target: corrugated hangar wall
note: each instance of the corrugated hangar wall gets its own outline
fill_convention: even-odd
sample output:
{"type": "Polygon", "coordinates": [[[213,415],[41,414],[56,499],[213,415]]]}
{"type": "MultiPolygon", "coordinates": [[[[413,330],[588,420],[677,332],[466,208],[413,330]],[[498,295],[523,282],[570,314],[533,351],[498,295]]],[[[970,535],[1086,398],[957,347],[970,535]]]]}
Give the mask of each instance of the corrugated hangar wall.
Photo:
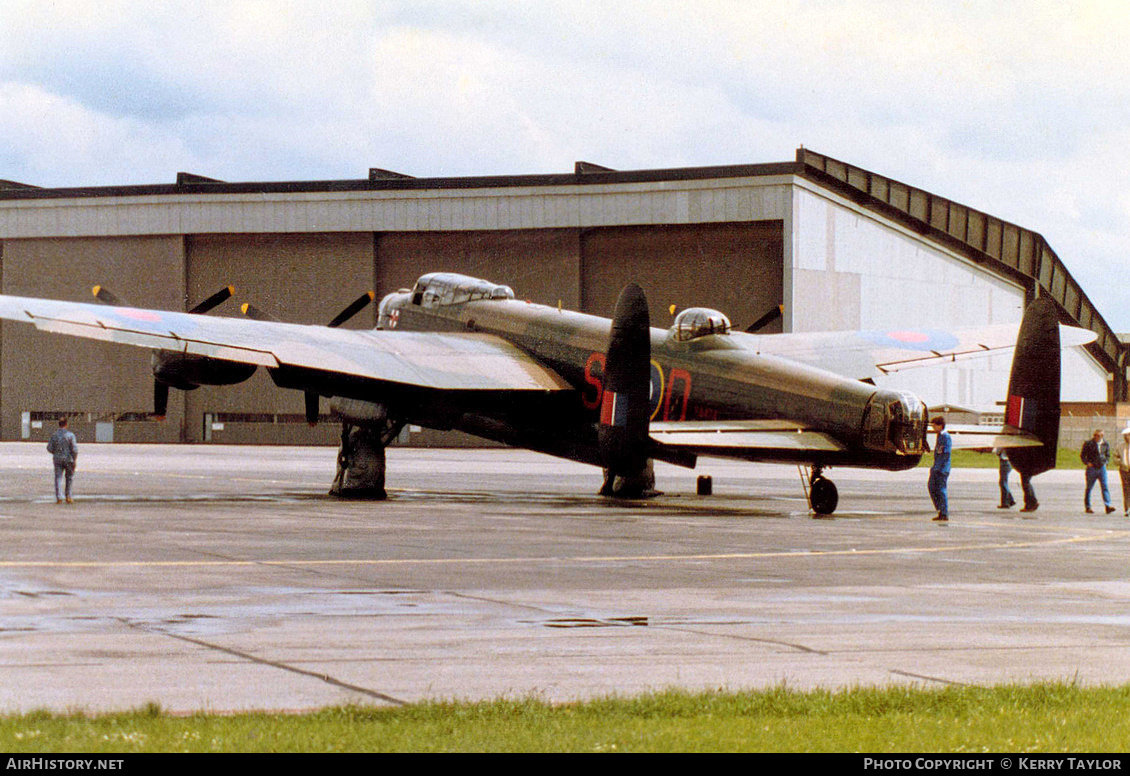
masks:
{"type": "Polygon", "coordinates": [[[410,287],[420,275],[434,271],[450,271],[480,277],[511,286],[520,298],[551,305],[560,300],[564,306],[576,309],[580,303],[578,292],[581,264],[580,243],[577,229],[539,229],[431,232],[388,232],[377,236],[376,263],[376,287],[381,294],[410,287]]]}
{"type": "MultiPolygon", "coordinates": [[[[21,439],[24,412],[57,412],[111,414],[147,409],[152,401],[150,354],[144,350],[40,333],[29,326],[3,323],[0,355],[0,431],[4,439],[21,439]]],[[[73,238],[65,239],[11,239],[3,241],[2,284],[4,294],[45,297],[87,302],[93,301],[90,288],[101,283],[134,303],[182,310],[184,290],[184,240],[178,237],[73,238]]],[[[170,424],[137,423],[131,433],[131,441],[175,441],[177,434],[170,435],[170,424]]],[[[93,422],[77,418],[72,423],[83,438],[94,439],[93,422]]],[[[47,438],[53,424],[33,430],[32,438],[47,438]]]]}
{"type": "MultiPolygon", "coordinates": [[[[667,308],[673,303],[680,308],[700,306],[716,308],[727,314],[736,327],[743,329],[783,300],[783,242],[781,221],[720,224],[605,228],[586,231],[581,242],[584,261],[582,296],[584,311],[609,316],[622,286],[631,280],[640,283],[649,299],[652,325],[664,329],[672,320],[667,308]]],[[[778,320],[764,331],[781,331],[778,320]]]]}
{"type": "MultiPolygon", "coordinates": [[[[236,298],[217,310],[220,315],[239,315],[238,305],[246,301],[279,320],[305,324],[325,324],[354,299],[373,288],[374,262],[372,233],[317,233],[313,234],[266,234],[196,235],[186,238],[189,307],[230,283],[237,288],[236,298]]],[[[279,390],[262,368],[250,380],[234,386],[203,386],[191,392],[172,391],[170,406],[183,395],[186,417],[184,436],[189,441],[200,441],[206,436],[205,413],[233,416],[215,426],[213,440],[234,443],[254,442],[284,444],[336,442],[341,432],[328,423],[311,429],[302,421],[303,397],[300,392],[279,390]],[[267,422],[265,416],[280,416],[290,422],[267,422]]],[[[344,325],[350,328],[371,328],[376,322],[372,306],[344,325]]]]}
{"type": "MultiPolygon", "coordinates": [[[[3,293],[90,301],[90,287],[101,283],[134,305],[185,310],[229,283],[236,286],[237,296],[212,314],[238,315],[238,303],[245,301],[284,321],[323,324],[360,294],[372,288],[380,295],[412,284],[419,275],[432,271],[461,272],[512,285],[519,297],[609,316],[620,288],[629,281],[641,282],[651,301],[653,326],[669,325],[668,304],[717,306],[743,327],[782,300],[783,222],[777,221],[565,229],[190,235],[186,236],[4,240],[1,266],[3,293]]],[[[171,392],[167,421],[122,420],[123,413],[145,413],[153,407],[149,351],[77,340],[4,323],[0,353],[0,431],[5,439],[45,439],[54,424],[48,420],[29,430],[24,413],[79,413],[71,424],[82,440],[94,440],[96,422],[113,420],[114,441],[210,441],[230,443],[334,444],[340,432],[336,424],[325,423],[312,430],[302,420],[302,394],[276,388],[262,370],[242,385],[171,392]]],[[[453,436],[424,433],[416,437],[422,443],[466,442],[453,436]]],[[[362,328],[374,325],[375,306],[346,325],[362,328]]]]}

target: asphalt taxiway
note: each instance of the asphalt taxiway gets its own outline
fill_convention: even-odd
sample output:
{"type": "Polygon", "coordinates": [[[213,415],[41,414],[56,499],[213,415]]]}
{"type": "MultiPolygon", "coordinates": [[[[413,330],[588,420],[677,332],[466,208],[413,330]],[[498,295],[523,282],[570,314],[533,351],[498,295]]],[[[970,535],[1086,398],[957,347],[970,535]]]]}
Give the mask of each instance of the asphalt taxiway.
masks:
{"type": "Polygon", "coordinates": [[[1130,682],[1130,521],[1121,514],[1082,514],[1082,471],[1053,471],[1035,479],[1042,506],[1031,518],[997,508],[996,470],[955,470],[950,482],[953,520],[933,525],[923,470],[896,473],[831,470],[842,500],[834,519],[810,518],[796,467],[703,461],[695,473],[661,465],[657,473],[665,496],[620,504],[597,497],[599,471],[534,454],[500,450],[389,450],[388,502],[343,502],[325,496],[337,451],[325,448],[83,445],[74,506],[54,504],[48,456],[40,443],[0,443],[0,711],[127,709],[154,702],[171,711],[293,710],[348,703],[398,704],[426,699],[532,697],[556,701],[666,689],[977,684],[1058,680],[1095,684],[1130,682]],[[695,496],[694,476],[712,474],[715,496],[695,496]]]}

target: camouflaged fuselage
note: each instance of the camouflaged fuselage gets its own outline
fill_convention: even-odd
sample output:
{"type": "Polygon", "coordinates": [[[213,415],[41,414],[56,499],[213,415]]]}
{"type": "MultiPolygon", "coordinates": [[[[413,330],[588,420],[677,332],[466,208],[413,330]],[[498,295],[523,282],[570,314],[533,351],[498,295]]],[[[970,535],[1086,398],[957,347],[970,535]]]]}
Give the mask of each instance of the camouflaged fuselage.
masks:
{"type": "MultiPolygon", "coordinates": [[[[651,405],[653,421],[789,420],[834,437],[843,447],[836,450],[800,450],[787,448],[711,447],[691,450],[696,453],[759,460],[901,469],[915,467],[922,454],[895,450],[890,441],[867,434],[866,419],[875,417],[876,405],[891,398],[873,385],[757,351],[759,336],[738,333],[709,335],[683,343],[671,331],[652,327],[651,332],[651,405]]],[[[414,303],[409,293],[389,300],[396,329],[419,331],[480,332],[496,335],[522,349],[572,385],[575,391],[553,410],[553,416],[532,417],[528,414],[465,417],[452,426],[499,441],[596,463],[595,431],[604,392],[603,375],[611,325],[610,319],[512,299],[479,300],[428,308],[414,303]]]]}

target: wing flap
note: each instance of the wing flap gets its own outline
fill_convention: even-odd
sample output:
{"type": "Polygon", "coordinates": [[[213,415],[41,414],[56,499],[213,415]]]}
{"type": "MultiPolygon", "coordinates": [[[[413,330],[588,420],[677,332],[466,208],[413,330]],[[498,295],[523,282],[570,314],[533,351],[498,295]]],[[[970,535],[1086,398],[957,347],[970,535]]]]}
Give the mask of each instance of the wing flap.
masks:
{"type": "Polygon", "coordinates": [[[244,347],[239,347],[179,338],[174,334],[158,334],[128,330],[72,321],[32,316],[31,320],[40,331],[132,345],[154,349],[168,350],[269,367],[279,367],[279,362],[271,353],[244,347]]]}
{"type": "Polygon", "coordinates": [[[786,420],[733,420],[729,421],[701,421],[653,422],[649,429],[650,436],[656,441],[668,446],[701,449],[764,449],[800,451],[836,452],[845,450],[846,446],[828,434],[806,428],[801,424],[786,420]]]}

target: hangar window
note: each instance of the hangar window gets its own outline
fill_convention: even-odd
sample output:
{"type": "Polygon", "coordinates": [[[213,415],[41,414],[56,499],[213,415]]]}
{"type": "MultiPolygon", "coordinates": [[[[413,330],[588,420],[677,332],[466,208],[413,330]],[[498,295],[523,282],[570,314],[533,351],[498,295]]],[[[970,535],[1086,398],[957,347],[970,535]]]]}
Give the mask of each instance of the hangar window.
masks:
{"type": "Polygon", "coordinates": [[[701,337],[714,334],[728,335],[732,326],[727,316],[716,310],[705,308],[689,308],[679,313],[676,317],[672,327],[673,336],[676,341],[689,341],[701,337]]]}
{"type": "Polygon", "coordinates": [[[464,303],[470,301],[490,299],[514,299],[514,292],[510,287],[493,283],[489,281],[453,273],[432,273],[419,278],[413,290],[413,304],[428,307],[438,307],[464,303]]]}

